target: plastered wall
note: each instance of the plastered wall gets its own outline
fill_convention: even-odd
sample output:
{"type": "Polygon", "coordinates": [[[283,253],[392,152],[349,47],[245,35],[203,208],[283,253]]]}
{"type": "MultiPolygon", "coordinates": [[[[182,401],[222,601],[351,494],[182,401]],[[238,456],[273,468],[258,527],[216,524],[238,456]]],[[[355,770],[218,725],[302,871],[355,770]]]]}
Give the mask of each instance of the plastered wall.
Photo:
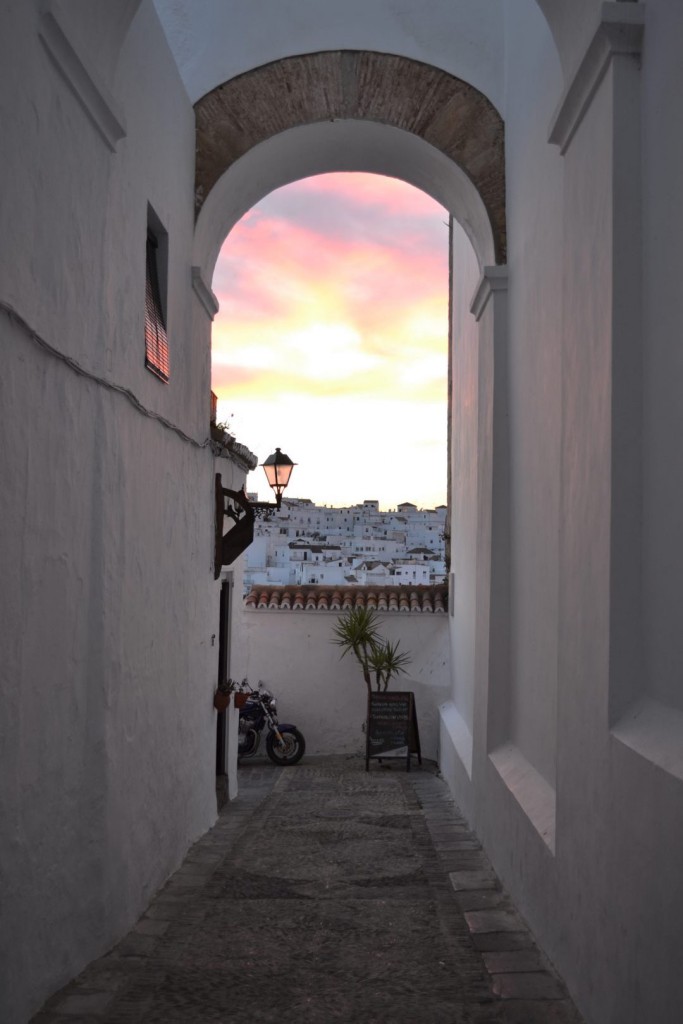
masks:
{"type": "Polygon", "coordinates": [[[452,423],[450,447],[451,469],[451,571],[453,575],[450,633],[453,679],[452,706],[447,713],[451,720],[449,728],[466,772],[471,776],[475,694],[477,606],[471,595],[476,594],[481,567],[478,563],[478,491],[481,479],[479,436],[479,389],[480,355],[478,326],[470,311],[470,303],[479,279],[480,271],[472,248],[462,228],[455,221],[452,226],[452,267],[453,285],[451,305],[452,324],[451,329],[452,423]]]}
{"type": "Polygon", "coordinates": [[[139,411],[117,387],[127,389],[146,410],[165,417],[201,445],[208,434],[210,321],[191,291],[188,254],[192,240],[193,114],[151,6],[144,5],[118,65],[117,103],[127,134],[112,153],[41,43],[37,8],[29,2],[3,8],[0,65],[3,95],[14,97],[2,110],[3,159],[0,171],[0,298],[21,316],[24,326],[0,310],[2,441],[0,452],[2,531],[0,777],[0,887],[2,894],[0,1018],[8,1024],[24,1023],[48,995],[124,934],[215,815],[215,716],[211,699],[216,677],[218,597],[212,574],[213,456],[139,411]],[[164,387],[144,367],[144,261],[148,202],[169,232],[169,328],[171,383],[164,387]],[[101,382],[85,377],[37,343],[30,330],[101,382]]]}
{"type": "MultiPolygon", "coordinates": [[[[296,725],[304,734],[308,754],[365,753],[365,736],[362,730],[366,715],[367,689],[359,666],[351,654],[341,657],[341,649],[333,644],[333,631],[340,615],[332,612],[275,611],[241,609],[236,616],[231,655],[231,673],[237,680],[247,676],[253,686],[260,680],[278,697],[278,713],[281,721],[296,725]]],[[[411,658],[406,673],[392,680],[391,688],[414,691],[423,757],[438,760],[439,707],[449,696],[450,657],[447,616],[443,614],[398,614],[380,616],[380,632],[385,639],[400,643],[400,650],[409,653],[411,658]]]]}
{"type": "MultiPolygon", "coordinates": [[[[678,571],[670,531],[678,494],[673,422],[680,404],[669,395],[679,370],[671,328],[677,320],[677,290],[665,285],[673,262],[660,261],[656,239],[666,248],[681,205],[670,176],[679,164],[676,143],[663,129],[664,75],[676,75],[672,49],[681,46],[675,7],[662,2],[646,15],[642,61],[629,53],[623,35],[574,130],[550,148],[543,140],[544,104],[550,108],[561,78],[539,27],[520,19],[508,27],[508,42],[521,48],[536,38],[536,64],[527,51],[523,68],[509,51],[507,73],[509,280],[506,316],[509,471],[509,650],[501,663],[492,608],[502,599],[496,591],[497,542],[495,452],[493,468],[491,610],[477,601],[477,621],[485,626],[485,671],[476,674],[471,777],[451,718],[441,716],[441,765],[501,875],[590,1023],[678,1021],[681,994],[675,935],[683,898],[678,862],[683,822],[680,717],[674,677],[680,632],[671,628],[678,608],[670,586],[678,571]],[[644,167],[642,209],[638,192],[640,163],[644,167]],[[641,282],[645,282],[641,331],[641,282]]],[[[479,359],[495,358],[499,308],[488,304],[479,322],[479,359]]],[[[455,378],[454,407],[470,408],[470,391],[455,378]]],[[[468,663],[454,657],[453,701],[468,683],[457,675],[468,663]]],[[[604,40],[595,45],[578,81],[586,79],[604,40]]],[[[491,423],[501,396],[493,388],[491,423]]],[[[638,19],[640,11],[605,13],[638,19]]],[[[479,495],[478,518],[488,515],[479,495]]],[[[479,437],[485,466],[486,434],[479,437]]]]}

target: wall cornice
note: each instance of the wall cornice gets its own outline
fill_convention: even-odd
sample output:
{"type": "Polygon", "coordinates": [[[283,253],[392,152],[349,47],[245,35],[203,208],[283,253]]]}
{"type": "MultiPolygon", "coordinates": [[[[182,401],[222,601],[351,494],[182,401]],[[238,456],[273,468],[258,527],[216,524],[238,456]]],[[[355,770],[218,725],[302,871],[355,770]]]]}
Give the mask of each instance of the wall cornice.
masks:
{"type": "Polygon", "coordinates": [[[471,301],[470,310],[478,323],[493,293],[507,291],[508,285],[508,269],[506,265],[500,266],[489,266],[484,268],[482,274],[471,301]]]}
{"type": "Polygon", "coordinates": [[[39,25],[39,36],[49,56],[96,129],[110,150],[115,153],[117,144],[126,134],[122,113],[117,109],[118,105],[103,84],[97,80],[95,72],[88,68],[71,43],[61,25],[52,12],[42,14],[39,25]]]}
{"type": "Polygon", "coordinates": [[[551,124],[549,136],[549,143],[559,146],[561,153],[565,153],[590,106],[612,60],[615,56],[624,55],[637,57],[641,54],[644,29],[644,6],[636,3],[614,2],[610,0],[602,4],[599,24],[573,79],[567,89],[551,124]]]}
{"type": "Polygon", "coordinates": [[[191,271],[192,289],[199,300],[209,319],[213,321],[220,308],[219,303],[214,293],[205,282],[203,278],[200,266],[192,266],[191,271]]]}

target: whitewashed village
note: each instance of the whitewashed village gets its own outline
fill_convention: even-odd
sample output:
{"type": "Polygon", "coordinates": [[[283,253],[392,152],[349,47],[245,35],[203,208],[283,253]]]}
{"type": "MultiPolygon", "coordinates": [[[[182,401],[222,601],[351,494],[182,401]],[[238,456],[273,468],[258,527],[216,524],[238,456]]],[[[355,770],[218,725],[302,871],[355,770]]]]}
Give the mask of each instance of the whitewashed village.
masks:
{"type": "Polygon", "coordinates": [[[281,511],[269,519],[259,519],[255,525],[254,540],[245,554],[244,575],[244,593],[248,593],[256,586],[298,586],[323,585],[331,587],[365,586],[369,587],[432,586],[443,583],[446,576],[445,547],[446,505],[433,509],[420,509],[411,502],[400,503],[395,510],[382,511],[377,500],[365,500],[360,504],[341,508],[317,505],[308,498],[284,498],[281,511]]]}

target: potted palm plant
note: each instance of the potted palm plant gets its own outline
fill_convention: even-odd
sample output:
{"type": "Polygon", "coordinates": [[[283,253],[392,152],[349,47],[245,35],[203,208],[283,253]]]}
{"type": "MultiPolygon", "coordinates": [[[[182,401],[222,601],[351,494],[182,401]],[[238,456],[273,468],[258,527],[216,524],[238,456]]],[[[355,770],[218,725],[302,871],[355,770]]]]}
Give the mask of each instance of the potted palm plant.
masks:
{"type": "Polygon", "coordinates": [[[334,628],[332,642],[343,649],[341,657],[352,652],[361,667],[368,694],[372,692],[373,682],[378,692],[385,692],[392,678],[404,672],[411,659],[408,653],[399,651],[399,640],[394,643],[383,638],[379,631],[379,618],[376,610],[359,607],[347,611],[339,618],[334,628]]]}

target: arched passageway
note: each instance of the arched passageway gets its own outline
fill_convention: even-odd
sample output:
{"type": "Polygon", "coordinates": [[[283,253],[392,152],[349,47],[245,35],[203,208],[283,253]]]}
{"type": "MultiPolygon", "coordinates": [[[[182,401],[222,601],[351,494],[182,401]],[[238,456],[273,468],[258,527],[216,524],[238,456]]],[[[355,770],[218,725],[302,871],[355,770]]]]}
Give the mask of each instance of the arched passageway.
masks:
{"type": "Polygon", "coordinates": [[[237,160],[254,147],[276,135],[299,126],[338,121],[361,121],[394,127],[418,137],[457,164],[476,188],[491,223],[496,263],[506,262],[504,125],[501,116],[485,96],[469,84],[434,67],[398,56],[368,52],[330,51],[281,60],[254,70],[219,86],[196,103],[197,147],[195,199],[198,214],[216,182],[237,160]]]}
{"type": "MultiPolygon", "coordinates": [[[[458,394],[449,386],[449,451],[447,460],[450,504],[452,463],[457,454],[452,439],[458,433],[459,517],[460,584],[467,601],[496,608],[497,648],[507,649],[507,555],[508,491],[506,328],[506,228],[504,127],[500,114],[480,91],[439,69],[396,56],[366,52],[331,51],[276,62],[239,77],[212,91],[197,103],[196,226],[193,263],[208,286],[220,246],[237,220],[269,191],[299,178],[330,171],[366,171],[397,177],[417,186],[441,202],[458,224],[452,242],[457,271],[450,283],[453,327],[460,343],[458,355],[452,354],[449,375],[458,378],[458,394]],[[498,559],[492,573],[489,567],[492,536],[497,546],[498,559]],[[469,307],[479,279],[474,320],[469,307]]],[[[488,638],[477,647],[478,669],[474,665],[474,635],[470,629],[460,648],[468,650],[469,664],[457,672],[462,681],[460,699],[469,732],[473,729],[475,676],[488,686],[488,638]]]]}
{"type": "MultiPolygon", "coordinates": [[[[63,360],[31,346],[34,334],[3,321],[3,394],[7,424],[4,558],[10,598],[5,616],[7,761],[2,799],[14,838],[2,859],[14,882],[7,930],[13,1005],[29,1008],[97,946],[101,949],[134,920],[146,887],[159,886],[194,836],[211,824],[213,767],[204,756],[211,719],[211,522],[198,496],[211,494],[209,449],[202,446],[208,416],[210,283],[219,244],[245,209],[279,184],[326,170],[365,170],[400,176],[439,199],[461,223],[459,241],[470,259],[457,281],[466,337],[454,375],[463,396],[457,430],[466,491],[458,514],[469,581],[452,621],[456,715],[444,723],[443,768],[552,958],[561,966],[591,1020],[674,1021],[681,998],[674,932],[682,904],[677,886],[683,832],[679,669],[683,655],[676,600],[683,574],[676,531],[683,505],[675,444],[681,433],[679,255],[681,155],[671,128],[681,87],[681,4],[674,0],[644,3],[574,0],[437,0],[426,9],[410,0],[316,4],[308,0],[146,0],[34,0],[3,5],[5,109],[2,183],[3,296],[63,360]],[[147,374],[138,344],[144,312],[144,239],[150,206],[168,233],[173,375],[167,386],[147,374]],[[429,99],[461,112],[467,84],[480,92],[505,120],[505,174],[488,180],[473,154],[459,150],[429,99]],[[225,122],[233,151],[212,164],[215,178],[194,219],[195,105],[225,84],[242,123],[225,122]],[[429,125],[409,103],[398,68],[420,81],[420,110],[431,111],[429,125]],[[509,486],[509,516],[497,525],[477,513],[505,509],[488,484],[509,486]],[[511,633],[495,664],[485,664],[486,643],[506,623],[511,633]],[[495,295],[504,291],[503,252],[512,270],[509,307],[495,295]],[[123,405],[121,390],[138,395],[151,418],[123,405]],[[327,92],[314,103],[317,61],[334,54],[320,72],[327,92]],[[159,428],[162,417],[198,443],[181,449],[178,433],[159,428]],[[497,571],[513,613],[495,601],[497,571]],[[73,361],[90,371],[90,379],[68,377],[73,361]],[[505,181],[505,221],[493,199],[505,181]],[[487,564],[486,533],[500,542],[487,564]],[[469,693],[457,692],[457,678],[474,680],[469,693]],[[507,318],[510,345],[495,330],[507,318]],[[495,443],[507,427],[510,447],[495,443]]],[[[207,137],[200,155],[208,168],[223,143],[207,137]]]]}
{"type": "MultiPolygon", "coordinates": [[[[452,240],[452,258],[459,262],[457,304],[451,279],[449,298],[457,332],[466,331],[468,340],[459,351],[481,349],[465,367],[452,362],[448,373],[458,376],[459,398],[449,385],[449,420],[448,489],[451,504],[452,438],[457,430],[463,439],[467,481],[460,504],[466,505],[467,528],[461,528],[462,546],[480,553],[461,567],[461,586],[471,602],[482,600],[496,609],[498,648],[506,650],[508,625],[507,534],[508,527],[507,374],[504,347],[506,333],[507,247],[504,124],[499,112],[481,91],[440,69],[399,56],[366,51],[329,51],[284,59],[256,69],[214,89],[195,104],[197,153],[195,180],[196,225],[193,264],[206,292],[221,244],[240,216],[271,190],[302,177],[333,171],[368,171],[400,178],[424,190],[446,207],[459,226],[452,240]],[[491,537],[497,538],[498,561],[489,580],[491,537]],[[468,315],[478,280],[474,322],[468,315]],[[479,491],[470,484],[478,477],[479,491]]],[[[469,663],[463,696],[468,729],[472,730],[475,672],[469,663]]],[[[480,677],[488,683],[488,639],[479,645],[480,677]]],[[[473,653],[473,633],[465,644],[473,653]]]]}

